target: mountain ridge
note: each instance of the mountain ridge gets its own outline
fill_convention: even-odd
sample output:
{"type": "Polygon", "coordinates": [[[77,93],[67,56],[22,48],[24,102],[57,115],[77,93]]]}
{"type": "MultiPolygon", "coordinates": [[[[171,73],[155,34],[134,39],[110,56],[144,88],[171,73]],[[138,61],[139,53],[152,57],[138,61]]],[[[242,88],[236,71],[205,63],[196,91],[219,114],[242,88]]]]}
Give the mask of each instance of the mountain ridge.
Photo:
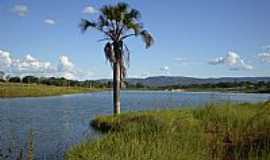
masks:
{"type": "MultiPolygon", "coordinates": [[[[144,85],[147,86],[154,87],[158,87],[174,85],[180,85],[185,86],[193,84],[204,84],[208,83],[211,84],[222,83],[226,83],[231,82],[229,83],[238,82],[244,82],[246,81],[254,83],[260,82],[258,81],[270,82],[270,77],[263,76],[261,77],[224,77],[212,78],[214,77],[204,78],[189,77],[181,76],[150,76],[152,77],[140,78],[127,78],[127,82],[130,84],[135,84],[139,83],[144,85]]],[[[112,80],[109,79],[101,79],[97,81],[105,83],[112,80]]]]}

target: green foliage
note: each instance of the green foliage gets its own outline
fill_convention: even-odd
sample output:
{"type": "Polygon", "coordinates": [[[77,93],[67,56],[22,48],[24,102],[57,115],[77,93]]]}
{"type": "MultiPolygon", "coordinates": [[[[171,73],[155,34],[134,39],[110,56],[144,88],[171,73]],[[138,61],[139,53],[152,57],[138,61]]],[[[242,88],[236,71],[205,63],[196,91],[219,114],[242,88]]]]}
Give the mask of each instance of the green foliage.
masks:
{"type": "Polygon", "coordinates": [[[10,77],[8,80],[8,82],[15,83],[20,83],[21,81],[20,77],[10,77]]]}
{"type": "Polygon", "coordinates": [[[217,104],[195,109],[179,109],[147,112],[125,113],[118,116],[104,116],[98,117],[91,123],[93,127],[106,133],[102,138],[95,141],[91,140],[79,145],[75,146],[66,153],[66,160],[95,159],[99,160],[112,159],[135,159],[146,160],[150,159],[155,160],[218,160],[268,160],[270,157],[270,103],[250,104],[227,104],[219,105],[217,104]]]}
{"type": "Polygon", "coordinates": [[[132,36],[136,36],[140,35],[143,39],[145,43],[147,48],[151,46],[153,44],[154,40],[151,34],[145,30],[141,22],[140,21],[141,17],[141,13],[137,10],[133,8],[132,8],[126,3],[120,2],[115,5],[106,5],[101,8],[100,9],[100,14],[96,20],[94,21],[90,21],[86,19],[82,19],[80,26],[82,30],[82,31],[86,31],[88,28],[92,28],[96,29],[101,32],[104,33],[107,38],[104,40],[109,40],[114,42],[118,42],[132,36]]]}
{"type": "Polygon", "coordinates": [[[270,82],[258,81],[260,82],[254,83],[248,81],[244,81],[242,82],[226,82],[214,83],[196,84],[192,84],[183,86],[179,85],[175,85],[159,87],[159,89],[184,89],[188,91],[230,91],[234,92],[237,91],[241,92],[258,93],[269,93],[270,91],[270,82]]]}
{"type": "Polygon", "coordinates": [[[39,82],[39,78],[38,78],[34,76],[25,76],[22,80],[23,83],[28,83],[26,84],[34,83],[38,83],[39,82]]]}
{"type": "Polygon", "coordinates": [[[111,65],[116,64],[120,64],[120,80],[123,84],[125,78],[127,74],[127,69],[129,65],[130,53],[128,48],[124,41],[130,37],[134,37],[141,36],[145,44],[146,48],[148,48],[154,44],[154,39],[151,33],[145,30],[140,20],[141,18],[141,13],[137,10],[130,7],[127,3],[119,2],[114,5],[105,5],[99,9],[100,11],[98,17],[94,20],[90,21],[86,19],[82,19],[80,25],[81,30],[84,32],[89,28],[94,29],[102,33],[105,38],[100,41],[104,41],[103,40],[107,41],[104,48],[105,56],[106,59],[111,65]]]}
{"type": "Polygon", "coordinates": [[[8,77],[7,80],[1,80],[0,78],[0,82],[20,83],[21,82],[27,84],[41,84],[53,86],[59,86],[72,87],[76,87],[95,88],[105,88],[108,86],[106,85],[108,84],[93,80],[77,81],[79,80],[72,80],[61,77],[62,78],[50,77],[40,77],[30,76],[26,76],[22,78],[16,76],[12,77],[13,76],[6,76],[8,77]]]}

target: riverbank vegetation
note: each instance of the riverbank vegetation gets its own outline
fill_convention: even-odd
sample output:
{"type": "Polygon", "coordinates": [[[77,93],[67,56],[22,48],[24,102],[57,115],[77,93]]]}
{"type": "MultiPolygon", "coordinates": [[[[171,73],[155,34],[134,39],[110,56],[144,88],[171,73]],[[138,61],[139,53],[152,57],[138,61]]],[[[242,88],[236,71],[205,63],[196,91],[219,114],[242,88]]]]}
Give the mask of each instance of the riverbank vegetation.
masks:
{"type": "Polygon", "coordinates": [[[4,98],[13,97],[31,97],[50,96],[63,95],[68,94],[85,93],[97,91],[102,90],[100,89],[94,88],[74,87],[68,87],[70,86],[64,87],[56,86],[52,86],[37,84],[33,84],[13,83],[1,83],[0,81],[0,97],[4,98]]]}
{"type": "Polygon", "coordinates": [[[80,145],[75,146],[66,153],[66,160],[94,159],[103,160],[109,159],[114,160],[118,159],[163,160],[234,160],[270,160],[270,102],[255,104],[234,104],[210,105],[193,109],[179,109],[155,111],[130,113],[125,113],[118,116],[101,116],[90,122],[94,128],[105,133],[103,137],[95,141],[91,140],[80,145]]]}
{"type": "Polygon", "coordinates": [[[67,79],[63,77],[44,77],[26,76],[23,77],[11,76],[8,75],[4,78],[0,76],[0,83],[7,83],[34,84],[39,84],[51,86],[71,87],[75,87],[92,88],[109,88],[111,85],[111,83],[105,83],[94,80],[86,80],[82,81],[76,80],[67,79]]]}
{"type": "Polygon", "coordinates": [[[138,90],[136,89],[145,90],[160,90],[179,91],[184,91],[201,92],[205,92],[209,91],[209,92],[213,91],[224,92],[234,92],[253,93],[270,93],[270,82],[261,81],[255,82],[244,81],[240,82],[229,82],[209,83],[198,84],[182,85],[173,85],[161,86],[153,87],[144,85],[141,83],[131,84],[127,84],[127,89],[131,89],[138,90]]]}
{"type": "Polygon", "coordinates": [[[12,76],[7,75],[5,76],[0,77],[0,98],[3,97],[31,97],[52,96],[68,94],[85,93],[103,90],[109,87],[107,85],[94,80],[87,80],[83,81],[66,79],[67,78],[48,77],[44,77],[26,76],[22,77],[12,76]]]}
{"type": "MultiPolygon", "coordinates": [[[[204,92],[210,92],[214,91],[223,92],[232,92],[255,93],[270,93],[270,81],[262,81],[252,82],[248,81],[232,82],[207,83],[183,85],[179,84],[175,85],[153,86],[146,85],[142,83],[136,82],[138,83],[131,83],[127,79],[123,84],[123,89],[130,90],[158,90],[181,91],[204,92]]],[[[90,88],[107,89],[112,89],[113,85],[112,80],[84,80],[84,81],[65,79],[67,78],[47,77],[39,77],[31,76],[19,77],[5,76],[5,78],[1,77],[1,70],[0,72],[0,83],[9,83],[32,84],[39,84],[51,86],[68,87],[90,88]]]]}
{"type": "Polygon", "coordinates": [[[211,91],[230,92],[236,92],[255,93],[270,93],[270,82],[268,82],[260,81],[255,83],[247,81],[242,81],[244,82],[223,82],[212,84],[208,83],[204,84],[193,84],[185,86],[167,86],[163,88],[174,90],[175,89],[182,89],[186,91],[211,91]]]}

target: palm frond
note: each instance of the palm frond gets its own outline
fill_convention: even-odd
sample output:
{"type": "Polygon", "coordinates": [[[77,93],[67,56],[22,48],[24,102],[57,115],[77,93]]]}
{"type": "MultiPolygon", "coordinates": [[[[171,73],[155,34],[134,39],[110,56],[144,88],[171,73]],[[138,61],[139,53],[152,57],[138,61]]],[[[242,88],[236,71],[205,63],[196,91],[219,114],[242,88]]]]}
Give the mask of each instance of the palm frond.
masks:
{"type": "Polygon", "coordinates": [[[124,52],[123,50],[124,54],[123,54],[125,61],[125,63],[128,69],[130,62],[130,51],[126,44],[124,44],[124,52]]]}
{"type": "Polygon", "coordinates": [[[96,42],[109,41],[111,40],[111,39],[107,37],[106,38],[100,39],[96,42]]]}
{"type": "Polygon", "coordinates": [[[101,14],[98,18],[98,26],[101,30],[103,27],[108,27],[109,26],[109,22],[108,19],[107,19],[102,15],[101,14]]]}
{"type": "Polygon", "coordinates": [[[104,5],[106,6],[103,6],[100,10],[103,15],[109,20],[113,20],[113,16],[114,18],[113,13],[113,9],[114,11],[113,6],[109,5],[104,5]]]}
{"type": "Polygon", "coordinates": [[[125,81],[127,76],[127,70],[129,66],[130,58],[130,52],[127,46],[123,43],[123,47],[121,53],[121,57],[119,62],[120,64],[120,73],[121,87],[122,89],[125,85],[125,81]]]}
{"type": "Polygon", "coordinates": [[[129,16],[137,20],[139,20],[141,18],[141,14],[138,10],[134,9],[130,9],[132,10],[130,11],[129,16]]]}
{"type": "Polygon", "coordinates": [[[143,24],[137,23],[133,23],[130,28],[131,29],[135,32],[134,33],[136,36],[139,35],[143,28],[143,24]]]}
{"type": "Polygon", "coordinates": [[[110,62],[110,64],[114,64],[112,63],[116,62],[115,53],[113,47],[113,45],[109,42],[105,45],[104,50],[106,60],[110,62]]]}
{"type": "Polygon", "coordinates": [[[91,22],[85,19],[81,19],[81,22],[79,26],[80,27],[82,32],[85,32],[89,27],[93,27],[93,28],[97,26],[97,24],[93,22],[91,22]]]}
{"type": "Polygon", "coordinates": [[[100,10],[100,14],[96,21],[92,22],[85,19],[81,19],[80,27],[83,32],[90,28],[94,28],[106,35],[105,38],[98,41],[108,41],[104,47],[105,57],[108,62],[112,65],[115,63],[120,63],[121,83],[123,83],[127,74],[127,69],[129,66],[130,56],[130,52],[127,46],[122,42],[127,38],[135,36],[141,36],[145,44],[147,49],[154,44],[154,39],[151,33],[145,30],[144,29],[143,25],[140,21],[141,17],[141,13],[137,10],[129,7],[128,3],[118,3],[115,5],[107,5],[103,6],[100,10]]]}
{"type": "Polygon", "coordinates": [[[123,13],[128,11],[129,7],[129,5],[127,3],[123,2],[119,2],[116,6],[116,7],[119,11],[123,12],[123,13]]]}
{"type": "Polygon", "coordinates": [[[145,43],[146,47],[147,48],[151,47],[154,43],[154,39],[151,33],[145,30],[143,30],[140,34],[143,39],[145,43]]]}
{"type": "Polygon", "coordinates": [[[126,76],[127,76],[127,68],[124,61],[123,56],[120,61],[120,74],[121,88],[123,88],[126,76]]]}

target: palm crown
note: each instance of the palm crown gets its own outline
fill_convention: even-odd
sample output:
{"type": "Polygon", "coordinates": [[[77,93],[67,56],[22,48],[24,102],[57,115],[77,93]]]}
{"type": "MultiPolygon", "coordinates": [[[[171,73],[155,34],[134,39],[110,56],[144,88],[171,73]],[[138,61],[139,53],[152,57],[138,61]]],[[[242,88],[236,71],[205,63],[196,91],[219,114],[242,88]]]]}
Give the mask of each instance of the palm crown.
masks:
{"type": "Polygon", "coordinates": [[[109,41],[105,44],[104,50],[106,59],[112,64],[115,63],[120,63],[121,82],[125,78],[126,74],[126,70],[129,63],[129,57],[130,53],[128,48],[123,41],[128,38],[133,36],[138,37],[138,36],[142,37],[143,41],[145,42],[146,48],[148,48],[153,45],[154,41],[153,37],[148,31],[144,29],[143,24],[140,22],[141,16],[140,12],[137,10],[129,7],[129,5],[125,3],[119,3],[114,6],[108,5],[103,6],[100,10],[100,14],[95,21],[91,21],[84,19],[81,20],[80,27],[84,33],[88,28],[93,28],[105,34],[105,38],[100,41],[105,40],[109,41]]]}

